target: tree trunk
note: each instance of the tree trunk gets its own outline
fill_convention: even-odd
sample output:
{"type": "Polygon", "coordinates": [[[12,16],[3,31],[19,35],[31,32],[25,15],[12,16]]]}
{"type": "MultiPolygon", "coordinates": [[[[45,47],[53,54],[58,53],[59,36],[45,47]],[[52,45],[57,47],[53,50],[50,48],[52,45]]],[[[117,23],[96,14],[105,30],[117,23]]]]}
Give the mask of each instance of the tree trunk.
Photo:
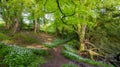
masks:
{"type": "Polygon", "coordinates": [[[17,17],[15,20],[15,24],[13,29],[13,31],[14,29],[13,34],[17,32],[19,29],[19,21],[17,17]]]}
{"type": "Polygon", "coordinates": [[[37,33],[39,29],[39,26],[40,28],[38,21],[40,20],[36,19],[34,21],[34,33],[37,33]]]}
{"type": "Polygon", "coordinates": [[[80,51],[84,51],[85,49],[85,41],[84,43],[85,39],[85,35],[86,29],[86,24],[82,26],[82,29],[80,37],[81,37],[80,40],[80,44],[81,42],[80,47],[80,51]]]}
{"type": "Polygon", "coordinates": [[[77,27],[78,25],[77,35],[78,33],[80,45],[79,49],[80,51],[84,51],[85,49],[85,41],[84,43],[85,39],[85,34],[86,28],[86,24],[82,25],[78,24],[77,27]]]}

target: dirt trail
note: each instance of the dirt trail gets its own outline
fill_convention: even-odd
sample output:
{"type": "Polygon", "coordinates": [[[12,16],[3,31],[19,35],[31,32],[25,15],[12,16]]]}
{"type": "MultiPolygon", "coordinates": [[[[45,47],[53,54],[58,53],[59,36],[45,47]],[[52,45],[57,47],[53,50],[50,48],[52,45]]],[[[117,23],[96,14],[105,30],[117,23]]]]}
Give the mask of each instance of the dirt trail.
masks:
{"type": "Polygon", "coordinates": [[[51,59],[49,59],[47,63],[44,64],[40,67],[59,67],[63,64],[68,63],[72,63],[72,62],[67,60],[67,59],[62,56],[61,55],[61,49],[60,51],[61,47],[56,47],[58,48],[50,49],[50,54],[52,55],[51,59]]]}
{"type": "Polygon", "coordinates": [[[53,58],[48,59],[48,62],[42,65],[41,67],[60,67],[64,64],[75,64],[79,66],[77,67],[94,67],[96,66],[92,66],[84,63],[80,63],[75,61],[72,61],[66,58],[62,55],[61,56],[61,52],[62,46],[58,46],[57,48],[51,49],[50,48],[50,53],[52,57],[53,58]]]}

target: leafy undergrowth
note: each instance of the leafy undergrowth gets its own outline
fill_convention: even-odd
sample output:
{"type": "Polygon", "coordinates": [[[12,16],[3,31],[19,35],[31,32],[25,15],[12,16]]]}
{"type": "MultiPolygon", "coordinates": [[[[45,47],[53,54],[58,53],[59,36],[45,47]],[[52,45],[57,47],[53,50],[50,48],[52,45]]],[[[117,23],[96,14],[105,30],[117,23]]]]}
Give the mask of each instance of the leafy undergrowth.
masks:
{"type": "Polygon", "coordinates": [[[9,45],[6,45],[2,43],[0,43],[0,52],[1,50],[0,55],[0,62],[1,60],[0,64],[2,64],[6,65],[10,67],[37,67],[35,66],[40,65],[45,62],[43,55],[44,56],[49,54],[46,50],[38,49],[33,48],[35,49],[21,47],[15,46],[11,45],[13,46],[9,45]]]}
{"type": "Polygon", "coordinates": [[[62,50],[62,54],[67,58],[72,59],[70,60],[75,60],[79,62],[83,62],[86,63],[97,66],[106,67],[115,67],[112,65],[101,62],[95,61],[85,58],[82,57],[78,55],[67,50],[62,50]]]}

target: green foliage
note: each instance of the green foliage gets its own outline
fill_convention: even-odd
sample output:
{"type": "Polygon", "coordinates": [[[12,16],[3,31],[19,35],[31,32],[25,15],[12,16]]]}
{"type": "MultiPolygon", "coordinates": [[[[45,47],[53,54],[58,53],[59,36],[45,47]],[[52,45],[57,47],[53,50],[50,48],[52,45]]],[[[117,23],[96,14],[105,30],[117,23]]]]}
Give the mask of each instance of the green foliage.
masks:
{"type": "Polygon", "coordinates": [[[73,53],[66,50],[63,50],[62,53],[64,56],[72,60],[75,60],[79,62],[84,62],[92,65],[105,67],[115,67],[113,65],[109,65],[105,63],[101,62],[94,61],[89,59],[83,58],[82,57],[78,55],[73,53]]]}
{"type": "MultiPolygon", "coordinates": [[[[1,52],[0,53],[2,59],[3,57],[2,62],[4,64],[10,65],[8,66],[11,67],[29,67],[33,66],[34,67],[38,65],[39,64],[41,64],[45,62],[43,57],[41,56],[42,54],[39,55],[39,56],[35,53],[38,53],[38,55],[40,51],[44,52],[46,51],[40,50],[36,49],[38,50],[32,49],[34,50],[30,49],[16,46],[12,46],[6,45],[2,43],[0,43],[1,52]]],[[[44,53],[43,54],[45,57],[44,53]]]]}
{"type": "Polygon", "coordinates": [[[73,64],[64,64],[60,67],[79,67],[77,65],[73,64]]]}
{"type": "Polygon", "coordinates": [[[0,33],[0,41],[7,40],[11,39],[10,38],[10,37],[2,33],[0,33]]]}
{"type": "Polygon", "coordinates": [[[44,63],[46,62],[44,58],[40,56],[41,57],[35,57],[37,58],[33,60],[33,63],[32,61],[28,67],[35,67],[39,66],[44,63]]]}
{"type": "Polygon", "coordinates": [[[9,46],[5,45],[2,43],[0,43],[0,49],[1,53],[0,51],[0,57],[2,57],[2,58],[8,54],[9,52],[9,46]]]}
{"type": "Polygon", "coordinates": [[[45,56],[49,55],[49,52],[45,50],[41,49],[33,48],[29,48],[29,50],[31,50],[34,54],[42,56],[40,55],[45,56]]]}
{"type": "Polygon", "coordinates": [[[57,10],[57,5],[56,0],[47,0],[47,1],[45,5],[45,11],[48,12],[53,12],[57,10]],[[52,5],[51,6],[51,4],[52,4],[52,5]]]}
{"type": "Polygon", "coordinates": [[[75,9],[75,5],[72,1],[68,0],[62,0],[64,1],[61,0],[59,1],[60,7],[63,13],[67,16],[68,15],[72,15],[75,11],[76,7],[75,9]]]}
{"type": "Polygon", "coordinates": [[[69,45],[64,45],[64,49],[68,51],[73,53],[77,53],[77,50],[76,50],[72,47],[69,45]]]}
{"type": "Polygon", "coordinates": [[[54,34],[56,31],[54,26],[55,25],[51,23],[50,25],[48,24],[43,25],[40,29],[41,31],[46,32],[50,34],[54,34]]]}
{"type": "Polygon", "coordinates": [[[55,40],[51,43],[45,43],[44,45],[49,48],[53,48],[59,45],[60,45],[60,44],[65,42],[66,41],[61,39],[57,39],[55,40]]]}
{"type": "Polygon", "coordinates": [[[44,45],[49,48],[53,48],[59,46],[57,45],[63,44],[69,41],[71,39],[57,39],[55,40],[51,43],[45,43],[44,45]]]}
{"type": "Polygon", "coordinates": [[[74,39],[66,43],[68,44],[68,45],[74,48],[76,48],[80,45],[77,45],[80,43],[76,40],[74,39]]]}
{"type": "MultiPolygon", "coordinates": [[[[117,51],[120,51],[119,46],[120,48],[119,42],[120,44],[119,38],[120,34],[119,36],[120,32],[119,30],[120,28],[120,22],[119,17],[118,19],[120,12],[119,14],[119,10],[116,5],[113,5],[113,3],[109,3],[108,5],[106,4],[102,5],[104,6],[102,7],[96,10],[98,10],[99,17],[97,17],[97,21],[98,21],[99,21],[99,23],[97,22],[96,26],[95,28],[91,29],[90,28],[88,32],[87,30],[86,38],[88,38],[90,42],[94,44],[95,46],[95,47],[99,48],[99,53],[105,55],[103,56],[107,57],[111,55],[114,55],[120,52],[117,51]]],[[[105,1],[105,3],[107,3],[110,1],[105,1]]]]}
{"type": "MultiPolygon", "coordinates": [[[[8,64],[10,67],[16,67],[17,65],[17,67],[21,65],[25,66],[30,64],[33,60],[34,58],[35,60],[35,57],[33,53],[29,50],[26,50],[26,49],[14,46],[11,48],[11,50],[8,55],[5,56],[4,63],[8,64]]],[[[9,47],[9,49],[10,49],[10,48],[9,47]]]]}
{"type": "Polygon", "coordinates": [[[2,20],[1,19],[0,17],[0,27],[3,27],[3,24],[6,23],[2,20]]]}

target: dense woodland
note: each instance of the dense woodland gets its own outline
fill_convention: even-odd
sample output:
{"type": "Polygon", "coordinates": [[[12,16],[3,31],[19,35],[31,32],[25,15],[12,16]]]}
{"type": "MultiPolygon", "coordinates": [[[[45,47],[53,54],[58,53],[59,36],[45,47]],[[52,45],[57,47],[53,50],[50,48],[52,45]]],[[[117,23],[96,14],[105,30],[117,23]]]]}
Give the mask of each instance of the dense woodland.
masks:
{"type": "Polygon", "coordinates": [[[0,67],[120,67],[120,13],[120,0],[0,0],[0,67]]]}

